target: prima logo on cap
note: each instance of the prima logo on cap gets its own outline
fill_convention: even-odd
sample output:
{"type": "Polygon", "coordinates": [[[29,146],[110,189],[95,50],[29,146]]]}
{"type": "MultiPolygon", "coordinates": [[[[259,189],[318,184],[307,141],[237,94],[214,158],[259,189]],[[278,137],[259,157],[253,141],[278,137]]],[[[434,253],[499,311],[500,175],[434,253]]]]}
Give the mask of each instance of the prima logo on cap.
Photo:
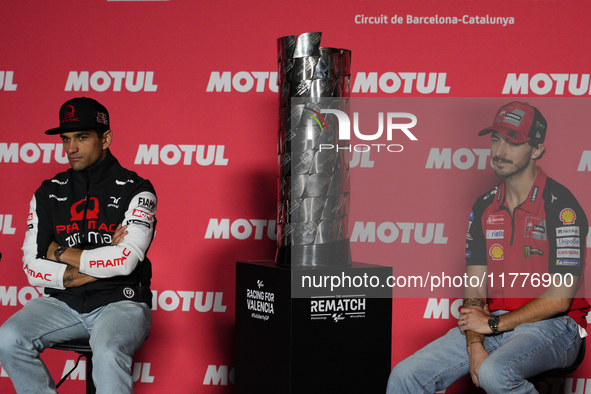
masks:
{"type": "Polygon", "coordinates": [[[69,105],[65,107],[63,117],[61,120],[61,123],[76,121],[79,121],[79,118],[74,117],[75,109],[72,105],[69,105]]]}

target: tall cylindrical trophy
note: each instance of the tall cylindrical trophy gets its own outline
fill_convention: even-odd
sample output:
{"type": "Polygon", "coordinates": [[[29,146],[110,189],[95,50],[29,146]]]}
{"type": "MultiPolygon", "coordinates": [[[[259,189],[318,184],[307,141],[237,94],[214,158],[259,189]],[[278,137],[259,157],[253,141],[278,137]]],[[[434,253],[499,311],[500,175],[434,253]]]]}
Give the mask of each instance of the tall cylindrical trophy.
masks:
{"type": "Polygon", "coordinates": [[[278,139],[278,203],[276,264],[285,267],[342,267],[351,265],[348,223],[350,187],[349,176],[349,161],[350,145],[348,139],[339,139],[339,119],[326,110],[340,110],[346,114],[350,95],[350,73],[351,51],[344,49],[320,47],[322,33],[305,33],[298,36],[287,36],[278,39],[279,126],[278,139]]]}

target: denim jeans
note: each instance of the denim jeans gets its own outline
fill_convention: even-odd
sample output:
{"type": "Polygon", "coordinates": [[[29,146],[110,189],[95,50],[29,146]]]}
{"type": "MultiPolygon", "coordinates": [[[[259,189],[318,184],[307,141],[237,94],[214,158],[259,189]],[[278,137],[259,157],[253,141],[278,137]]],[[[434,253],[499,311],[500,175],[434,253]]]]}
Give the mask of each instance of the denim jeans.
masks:
{"type": "Polygon", "coordinates": [[[55,384],[40,356],[44,349],[58,343],[77,338],[90,338],[90,343],[93,353],[93,379],[98,394],[133,393],[133,380],[131,376],[132,356],[148,336],[151,323],[150,309],[146,304],[129,301],[122,301],[106,305],[91,312],[81,314],[70,308],[64,303],[52,297],[39,297],[28,302],[23,308],[8,319],[0,328],[0,362],[10,377],[17,393],[46,394],[56,394],[55,384]]]}
{"type": "MultiPolygon", "coordinates": [[[[490,355],[481,365],[478,371],[478,378],[480,385],[488,394],[499,393],[512,393],[516,394],[537,393],[536,389],[527,379],[551,369],[568,367],[574,363],[581,345],[581,340],[576,322],[566,315],[532,323],[521,324],[511,331],[485,337],[484,346],[490,355]]],[[[387,394],[409,394],[432,393],[445,389],[457,380],[469,373],[469,361],[466,345],[466,339],[457,326],[442,337],[436,340],[395,366],[390,375],[387,390],[387,394]]],[[[506,313],[497,311],[494,315],[506,313]]]]}

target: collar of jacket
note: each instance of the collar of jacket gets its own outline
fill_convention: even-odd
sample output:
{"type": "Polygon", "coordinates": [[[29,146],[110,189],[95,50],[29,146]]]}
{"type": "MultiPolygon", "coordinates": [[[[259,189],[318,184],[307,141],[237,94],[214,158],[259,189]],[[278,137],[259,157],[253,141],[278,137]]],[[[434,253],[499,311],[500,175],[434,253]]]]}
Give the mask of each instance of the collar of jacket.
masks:
{"type": "Polygon", "coordinates": [[[116,170],[119,166],[119,162],[112,154],[108,148],[107,154],[103,160],[90,168],[81,171],[77,171],[70,169],[74,178],[84,182],[88,182],[94,185],[99,185],[103,182],[108,181],[109,178],[115,176],[116,170]]]}

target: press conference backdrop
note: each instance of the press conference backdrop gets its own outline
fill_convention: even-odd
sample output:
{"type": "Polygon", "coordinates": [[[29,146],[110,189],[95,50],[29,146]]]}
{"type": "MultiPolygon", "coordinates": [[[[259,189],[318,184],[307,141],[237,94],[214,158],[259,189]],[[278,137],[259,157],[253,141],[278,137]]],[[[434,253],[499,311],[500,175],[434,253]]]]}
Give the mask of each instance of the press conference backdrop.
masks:
{"type": "MultiPolygon", "coordinates": [[[[43,135],[43,131],[58,124],[58,106],[71,97],[90,96],[104,104],[111,113],[114,136],[112,151],[122,164],[153,182],[159,196],[157,233],[149,253],[154,265],[152,333],[135,357],[133,371],[137,393],[233,393],[234,380],[234,331],[235,261],[240,260],[271,260],[276,254],[278,97],[276,39],[281,36],[322,31],[322,45],[352,50],[351,97],[390,98],[388,111],[415,115],[417,122],[410,130],[416,141],[398,128],[371,141],[351,139],[351,199],[349,227],[353,261],[393,266],[395,277],[418,275],[458,276],[464,273],[464,243],[472,201],[499,182],[490,166],[490,137],[477,137],[477,131],[491,124],[498,107],[517,98],[538,107],[548,120],[547,153],[539,163],[545,172],[570,188],[591,215],[590,55],[587,27],[591,12],[585,1],[375,1],[255,1],[202,2],[183,0],[155,1],[62,0],[50,2],[25,0],[0,4],[0,254],[0,324],[41,292],[29,285],[22,269],[21,252],[30,198],[42,180],[68,168],[58,137],[43,135]]],[[[462,292],[409,285],[397,284],[393,306],[392,364],[396,363],[455,325],[462,292]]],[[[591,384],[591,361],[587,360],[573,375],[555,380],[545,390],[559,393],[584,392],[591,384]]],[[[55,379],[74,365],[75,354],[49,350],[42,355],[55,379]]],[[[81,392],[86,377],[81,367],[64,386],[63,393],[81,392]]],[[[449,393],[478,392],[466,378],[445,391],[449,393]]],[[[14,392],[8,376],[0,369],[0,392],[14,392]]]]}

